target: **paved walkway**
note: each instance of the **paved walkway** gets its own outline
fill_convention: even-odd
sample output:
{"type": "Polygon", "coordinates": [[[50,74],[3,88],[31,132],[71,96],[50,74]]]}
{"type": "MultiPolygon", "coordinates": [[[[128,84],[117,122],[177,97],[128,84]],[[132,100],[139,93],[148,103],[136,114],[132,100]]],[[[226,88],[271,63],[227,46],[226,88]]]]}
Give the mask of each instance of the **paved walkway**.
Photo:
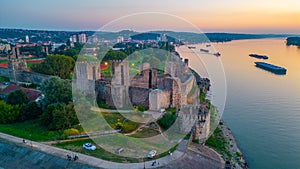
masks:
{"type": "MultiPolygon", "coordinates": [[[[79,158],[78,162],[84,164],[91,166],[104,168],[115,169],[128,169],[126,168],[135,169],[140,169],[144,168],[144,163],[119,163],[107,161],[101,159],[86,155],[78,153],[79,158]]],[[[23,145],[29,148],[35,149],[42,152],[63,158],[66,158],[67,153],[68,154],[74,154],[75,152],[47,145],[41,143],[28,140],[27,139],[27,143],[23,145]]],[[[155,160],[160,163],[160,166],[164,166],[169,164],[174,161],[181,158],[185,153],[185,152],[177,150],[175,150],[172,156],[166,156],[162,158],[158,159],[155,160]]],[[[16,144],[22,143],[23,139],[21,138],[2,133],[0,131],[0,138],[7,140],[11,142],[18,143],[16,144]]],[[[149,161],[145,163],[146,168],[154,168],[159,166],[151,166],[153,162],[154,161],[149,161]]],[[[181,142],[179,147],[185,146],[186,142],[184,141],[182,142],[181,142]]]]}

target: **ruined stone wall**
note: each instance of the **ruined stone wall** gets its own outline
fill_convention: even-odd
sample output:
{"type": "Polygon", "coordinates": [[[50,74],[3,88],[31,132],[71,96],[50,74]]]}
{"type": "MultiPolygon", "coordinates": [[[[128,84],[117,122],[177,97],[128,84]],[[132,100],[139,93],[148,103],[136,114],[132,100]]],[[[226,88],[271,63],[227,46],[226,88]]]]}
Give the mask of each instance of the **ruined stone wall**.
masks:
{"type": "Polygon", "coordinates": [[[145,74],[139,74],[141,75],[137,75],[132,78],[130,86],[138,87],[143,88],[148,88],[149,86],[149,76],[143,75],[145,74]]]}
{"type": "Polygon", "coordinates": [[[136,106],[137,105],[141,105],[145,107],[149,108],[149,96],[150,90],[146,88],[134,87],[129,87],[129,94],[130,100],[132,105],[136,106]]]}
{"type": "Polygon", "coordinates": [[[196,82],[194,76],[190,76],[189,79],[187,79],[184,83],[180,83],[181,97],[181,104],[186,105],[187,103],[187,97],[188,93],[191,93],[189,92],[193,89],[192,88],[196,86],[196,82]]]}
{"type": "Polygon", "coordinates": [[[170,90],[166,90],[154,89],[156,90],[151,90],[149,97],[149,109],[151,110],[158,111],[162,108],[168,108],[170,106],[171,102],[170,98],[171,96],[171,92],[170,90]]]}
{"type": "Polygon", "coordinates": [[[21,72],[17,72],[15,73],[16,81],[19,82],[31,83],[40,85],[43,81],[51,77],[50,75],[46,75],[38,73],[32,72],[28,72],[25,71],[21,72]]]}
{"type": "Polygon", "coordinates": [[[21,72],[17,72],[10,69],[0,67],[0,76],[3,76],[9,78],[11,82],[18,83],[18,82],[22,82],[29,83],[38,84],[38,85],[42,83],[42,81],[50,77],[49,75],[39,74],[39,73],[23,71],[21,72]]]}
{"type": "Polygon", "coordinates": [[[161,79],[163,78],[162,76],[158,76],[157,74],[157,70],[153,69],[148,69],[146,70],[142,70],[140,74],[133,77],[131,79],[130,85],[135,87],[148,88],[149,88],[150,75],[151,73],[151,88],[157,88],[159,82],[163,81],[159,79],[161,79]]]}

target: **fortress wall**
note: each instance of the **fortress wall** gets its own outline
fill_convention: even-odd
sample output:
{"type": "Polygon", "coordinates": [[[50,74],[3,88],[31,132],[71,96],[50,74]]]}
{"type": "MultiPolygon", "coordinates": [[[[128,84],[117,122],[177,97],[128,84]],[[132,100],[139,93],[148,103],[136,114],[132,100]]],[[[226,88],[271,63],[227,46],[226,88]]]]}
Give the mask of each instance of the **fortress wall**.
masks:
{"type": "MultiPolygon", "coordinates": [[[[24,71],[22,72],[16,72],[15,75],[17,81],[19,82],[23,82],[36,84],[40,84],[46,79],[52,76],[48,75],[46,75],[33,72],[28,72],[24,71]]],[[[12,77],[11,79],[13,79],[12,77]]]]}
{"type": "Polygon", "coordinates": [[[168,90],[161,90],[155,89],[157,90],[153,90],[150,92],[149,101],[149,109],[152,110],[159,111],[161,107],[162,108],[168,108],[170,105],[170,100],[171,92],[168,90]]]}
{"type": "Polygon", "coordinates": [[[1,67],[0,68],[0,76],[4,76],[5,77],[10,78],[9,69],[1,67]]]}
{"type": "Polygon", "coordinates": [[[50,75],[45,75],[33,72],[29,72],[25,71],[17,72],[14,73],[12,70],[5,68],[0,67],[0,76],[3,76],[9,78],[11,82],[22,82],[37,84],[41,84],[43,80],[44,80],[50,77],[50,75]],[[15,80],[16,77],[16,81],[15,80]]]}
{"type": "Polygon", "coordinates": [[[95,86],[95,90],[97,93],[97,98],[101,99],[105,99],[105,85],[107,84],[101,83],[97,84],[96,82],[95,86]]]}
{"type": "Polygon", "coordinates": [[[196,86],[195,80],[194,76],[190,76],[184,83],[181,83],[181,88],[180,86],[181,90],[181,103],[185,105],[187,104],[187,96],[190,91],[191,91],[194,86],[196,86]]]}
{"type": "Polygon", "coordinates": [[[131,104],[136,105],[141,105],[145,107],[149,107],[149,93],[150,93],[149,89],[136,87],[129,87],[129,96],[131,103],[131,104]]]}

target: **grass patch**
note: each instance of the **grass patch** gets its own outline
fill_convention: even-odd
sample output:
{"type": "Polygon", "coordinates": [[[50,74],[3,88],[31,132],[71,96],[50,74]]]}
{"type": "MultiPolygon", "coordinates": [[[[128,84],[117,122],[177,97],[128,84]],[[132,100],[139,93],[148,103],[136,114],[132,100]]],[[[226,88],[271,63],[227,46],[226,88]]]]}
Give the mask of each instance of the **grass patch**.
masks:
{"type": "Polygon", "coordinates": [[[141,138],[147,138],[155,136],[160,134],[158,127],[156,123],[152,123],[148,126],[146,126],[142,128],[134,134],[132,135],[130,135],[130,137],[141,138]]]}
{"type": "Polygon", "coordinates": [[[170,108],[166,109],[167,112],[163,115],[164,116],[157,121],[157,122],[162,129],[166,130],[171,126],[172,126],[176,119],[176,108],[170,108]]]}
{"type": "Polygon", "coordinates": [[[164,153],[159,154],[156,158],[161,158],[166,156],[169,155],[169,151],[173,153],[176,149],[178,145],[179,144],[176,145],[169,150],[164,152],[164,153]]]}
{"type": "Polygon", "coordinates": [[[121,129],[121,133],[129,133],[135,131],[140,125],[140,124],[127,119],[119,113],[108,113],[102,112],[102,114],[104,118],[110,126],[114,129],[121,129]]]}
{"type": "Polygon", "coordinates": [[[5,63],[8,61],[6,60],[0,60],[0,64],[5,63]]]}
{"type": "Polygon", "coordinates": [[[31,65],[41,64],[43,62],[39,62],[35,63],[27,63],[27,68],[31,68],[33,66],[31,65]]]}
{"type": "Polygon", "coordinates": [[[65,149],[88,155],[110,161],[117,162],[121,162],[125,163],[129,162],[132,163],[136,162],[140,162],[144,161],[142,159],[138,159],[120,156],[117,155],[107,151],[103,149],[96,144],[90,139],[85,139],[87,140],[77,140],[66,142],[57,143],[53,144],[54,146],[65,149]],[[89,142],[96,146],[98,148],[94,151],[87,150],[82,147],[84,143],[88,143],[89,142]]]}
{"type": "Polygon", "coordinates": [[[7,82],[11,81],[10,80],[10,79],[6,77],[0,76],[0,83],[7,82]]]}
{"type": "Polygon", "coordinates": [[[0,132],[1,132],[19,137],[35,141],[47,141],[61,139],[62,132],[58,131],[49,131],[47,128],[40,125],[39,120],[35,119],[37,120],[33,120],[22,122],[11,124],[0,124],[0,132]]]}
{"type": "Polygon", "coordinates": [[[228,149],[226,140],[224,135],[220,129],[218,128],[216,128],[214,132],[206,142],[206,145],[214,149],[226,159],[227,159],[231,160],[232,156],[228,149]]]}
{"type": "Polygon", "coordinates": [[[103,78],[107,78],[111,77],[111,69],[109,65],[108,67],[102,70],[101,69],[101,74],[105,77],[103,78]]]}
{"type": "Polygon", "coordinates": [[[200,90],[199,98],[201,102],[206,102],[207,101],[205,97],[206,97],[205,94],[205,92],[201,91],[200,90]]]}
{"type": "Polygon", "coordinates": [[[99,108],[110,109],[111,109],[115,110],[116,108],[117,107],[107,105],[106,102],[106,100],[102,99],[97,99],[97,104],[99,108]]]}

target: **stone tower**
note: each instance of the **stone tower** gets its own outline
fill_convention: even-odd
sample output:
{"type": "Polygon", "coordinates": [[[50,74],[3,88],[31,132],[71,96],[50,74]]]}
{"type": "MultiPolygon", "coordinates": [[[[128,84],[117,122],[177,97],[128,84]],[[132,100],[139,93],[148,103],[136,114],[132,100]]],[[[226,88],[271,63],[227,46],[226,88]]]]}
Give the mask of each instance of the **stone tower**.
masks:
{"type": "Polygon", "coordinates": [[[18,74],[19,74],[24,71],[27,71],[27,65],[26,60],[22,59],[23,60],[14,59],[10,59],[8,62],[8,67],[9,71],[10,81],[16,83],[18,82],[18,74]]]}
{"type": "Polygon", "coordinates": [[[77,88],[83,91],[87,94],[94,94],[95,90],[95,81],[101,78],[100,67],[100,63],[96,62],[76,62],[75,69],[75,77],[74,79],[76,83],[75,84],[77,88]]]}
{"type": "Polygon", "coordinates": [[[112,78],[110,88],[111,99],[110,102],[113,102],[113,106],[117,107],[118,108],[122,108],[125,106],[130,104],[129,94],[128,94],[130,83],[129,68],[128,61],[114,60],[110,62],[111,66],[111,72],[112,78]]]}
{"type": "Polygon", "coordinates": [[[128,61],[114,60],[110,62],[111,68],[111,74],[113,78],[112,79],[112,84],[115,85],[123,85],[128,87],[130,84],[129,67],[128,61]]]}

